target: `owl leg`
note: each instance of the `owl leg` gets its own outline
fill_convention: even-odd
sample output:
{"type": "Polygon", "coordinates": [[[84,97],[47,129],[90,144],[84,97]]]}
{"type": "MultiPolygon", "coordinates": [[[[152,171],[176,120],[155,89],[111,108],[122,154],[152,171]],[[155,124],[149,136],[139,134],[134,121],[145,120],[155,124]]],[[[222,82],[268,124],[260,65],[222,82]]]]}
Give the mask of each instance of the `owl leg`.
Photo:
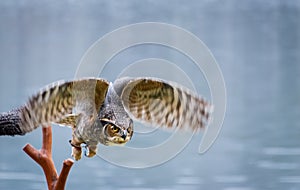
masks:
{"type": "Polygon", "coordinates": [[[81,156],[82,152],[81,147],[72,147],[72,157],[77,161],[81,159],[81,156]]]}
{"type": "Polygon", "coordinates": [[[73,137],[71,141],[70,139],[70,143],[72,147],[72,157],[77,161],[81,159],[82,150],[81,145],[83,142],[77,138],[76,137],[73,132],[73,137]]]}

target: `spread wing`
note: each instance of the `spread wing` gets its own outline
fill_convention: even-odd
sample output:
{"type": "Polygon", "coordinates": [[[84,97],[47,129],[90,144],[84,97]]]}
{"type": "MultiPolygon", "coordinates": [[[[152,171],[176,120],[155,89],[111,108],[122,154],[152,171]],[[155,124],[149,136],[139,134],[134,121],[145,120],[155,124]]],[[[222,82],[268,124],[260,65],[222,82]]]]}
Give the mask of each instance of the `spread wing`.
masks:
{"type": "Polygon", "coordinates": [[[153,78],[140,78],[134,79],[125,78],[119,79],[115,83],[116,92],[120,94],[126,111],[136,119],[145,122],[161,127],[189,129],[195,131],[206,126],[209,121],[210,115],[212,111],[212,105],[208,102],[188,89],[175,83],[153,78]]]}
{"type": "Polygon", "coordinates": [[[74,109],[79,114],[83,113],[87,115],[92,115],[98,111],[105,98],[109,83],[103,79],[91,78],[86,78],[88,79],[83,79],[65,82],[64,81],[55,83],[43,89],[38,93],[30,98],[26,105],[23,108],[21,115],[21,130],[25,132],[25,133],[31,131],[37,127],[42,124],[58,123],[66,125],[74,124],[74,119],[76,119],[73,114],[69,119],[68,117],[74,109]],[[67,120],[70,123],[66,123],[67,120]]]}

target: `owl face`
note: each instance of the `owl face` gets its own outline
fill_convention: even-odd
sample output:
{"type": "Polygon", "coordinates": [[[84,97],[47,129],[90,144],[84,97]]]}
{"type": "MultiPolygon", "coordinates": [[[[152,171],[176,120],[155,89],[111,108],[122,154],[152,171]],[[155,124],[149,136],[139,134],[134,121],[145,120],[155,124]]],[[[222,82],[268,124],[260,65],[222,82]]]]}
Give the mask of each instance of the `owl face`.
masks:
{"type": "Polygon", "coordinates": [[[131,119],[128,126],[120,126],[116,124],[113,120],[106,119],[102,119],[100,120],[103,127],[103,131],[104,137],[105,139],[103,144],[106,145],[110,146],[113,145],[123,145],[128,142],[131,138],[133,133],[133,123],[131,119]]]}

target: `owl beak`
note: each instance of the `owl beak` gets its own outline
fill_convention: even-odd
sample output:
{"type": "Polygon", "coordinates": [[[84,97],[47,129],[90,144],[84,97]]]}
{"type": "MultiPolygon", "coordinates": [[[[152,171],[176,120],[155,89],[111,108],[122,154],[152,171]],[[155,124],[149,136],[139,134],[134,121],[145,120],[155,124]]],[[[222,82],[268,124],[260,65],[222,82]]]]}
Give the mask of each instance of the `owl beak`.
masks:
{"type": "Polygon", "coordinates": [[[121,136],[125,141],[127,136],[127,131],[125,130],[122,131],[123,133],[121,136]]]}

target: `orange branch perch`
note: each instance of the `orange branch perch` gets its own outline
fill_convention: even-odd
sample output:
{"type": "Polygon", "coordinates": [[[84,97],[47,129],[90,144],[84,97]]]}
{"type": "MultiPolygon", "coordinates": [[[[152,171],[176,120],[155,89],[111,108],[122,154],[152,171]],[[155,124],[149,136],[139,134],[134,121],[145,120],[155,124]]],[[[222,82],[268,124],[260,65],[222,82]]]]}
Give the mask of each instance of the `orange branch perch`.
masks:
{"type": "Polygon", "coordinates": [[[62,190],[64,189],[68,174],[74,162],[72,159],[70,159],[64,160],[62,169],[59,176],[58,176],[52,157],[52,129],[49,125],[49,127],[44,127],[42,128],[43,138],[42,149],[38,150],[33,147],[32,145],[28,144],[22,149],[36,162],[41,166],[44,172],[47,181],[48,189],[51,190],[62,190]]]}

